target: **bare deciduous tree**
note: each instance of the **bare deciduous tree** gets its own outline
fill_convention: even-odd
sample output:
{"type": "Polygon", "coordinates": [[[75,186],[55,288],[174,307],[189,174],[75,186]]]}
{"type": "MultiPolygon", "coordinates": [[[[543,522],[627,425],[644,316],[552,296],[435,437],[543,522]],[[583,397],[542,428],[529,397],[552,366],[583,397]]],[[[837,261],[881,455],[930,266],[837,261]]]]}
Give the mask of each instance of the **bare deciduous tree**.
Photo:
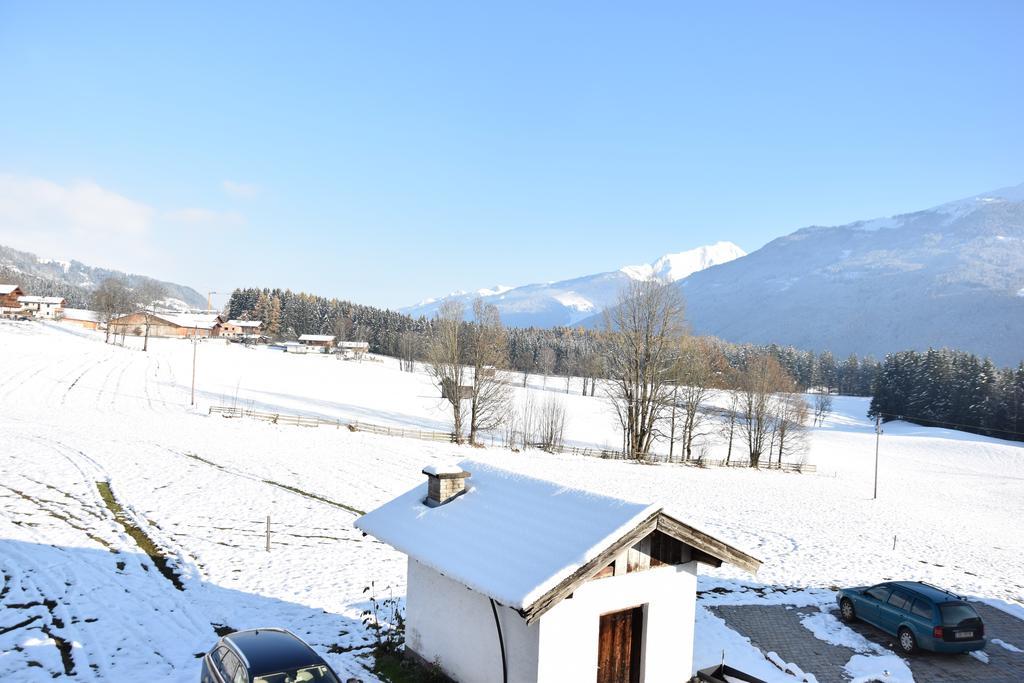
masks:
{"type": "Polygon", "coordinates": [[[766,353],[760,353],[748,359],[744,370],[739,374],[739,424],[740,432],[747,444],[750,466],[755,468],[759,466],[761,456],[770,445],[770,440],[774,433],[776,412],[776,392],[784,390],[792,383],[783,369],[774,357],[766,353]]]}
{"type": "Polygon", "coordinates": [[[449,299],[442,304],[436,316],[427,350],[427,369],[441,389],[443,399],[447,401],[452,409],[453,421],[453,435],[457,443],[462,443],[463,420],[464,414],[461,387],[465,385],[464,340],[462,335],[463,305],[459,300],[449,299]]]}
{"type": "Polygon", "coordinates": [[[563,438],[566,422],[566,408],[561,398],[554,394],[549,394],[545,398],[539,409],[537,416],[537,429],[538,443],[543,449],[555,450],[563,446],[563,438]]]}
{"type": "Polygon", "coordinates": [[[148,351],[148,342],[152,316],[154,312],[154,305],[158,302],[166,298],[166,291],[163,285],[154,280],[146,279],[137,287],[132,292],[133,303],[143,310],[145,323],[144,326],[145,334],[143,351],[148,351]]]}
{"type": "Polygon", "coordinates": [[[419,356],[420,348],[420,336],[411,331],[406,331],[399,336],[398,345],[398,352],[400,369],[407,372],[415,372],[415,359],[419,356]]]}
{"type": "MultiPolygon", "coordinates": [[[[776,400],[775,433],[773,440],[777,442],[777,463],[780,467],[784,458],[797,459],[806,449],[806,423],[808,415],[808,406],[802,395],[793,391],[788,391],[778,395],[776,400]]],[[[769,454],[769,466],[771,465],[769,454]]]]}
{"type": "Polygon", "coordinates": [[[648,455],[658,432],[659,422],[670,405],[673,388],[671,381],[680,339],[684,333],[684,301],[678,289],[661,281],[632,281],[620,294],[615,305],[605,311],[604,358],[608,379],[608,395],[619,418],[623,433],[624,456],[644,460],[648,455]]]}
{"type": "Polygon", "coordinates": [[[674,376],[677,387],[673,394],[675,405],[680,412],[680,424],[682,428],[682,444],[684,451],[684,460],[691,460],[693,451],[693,446],[696,437],[704,436],[706,420],[705,405],[712,392],[716,377],[717,368],[721,365],[715,357],[716,350],[704,340],[693,337],[686,337],[681,340],[674,376]]]}
{"type": "Polygon", "coordinates": [[[111,321],[128,312],[131,308],[131,293],[124,281],[114,278],[107,278],[101,282],[93,292],[91,299],[91,307],[98,313],[100,320],[106,328],[105,342],[109,342],[111,333],[111,321]]]}
{"type": "Polygon", "coordinates": [[[820,392],[815,395],[814,402],[814,425],[823,425],[826,418],[831,412],[832,408],[832,396],[828,393],[822,393],[820,392]]]}
{"type": "Polygon", "coordinates": [[[472,393],[470,401],[470,443],[476,443],[478,432],[499,428],[508,415],[512,390],[499,374],[499,370],[507,366],[508,360],[507,338],[496,306],[484,303],[481,298],[474,302],[474,321],[468,325],[468,338],[465,346],[468,363],[472,372],[472,393]]]}
{"type": "Polygon", "coordinates": [[[727,442],[727,451],[725,461],[727,465],[730,461],[733,447],[735,432],[740,416],[740,408],[742,404],[742,394],[737,390],[731,389],[726,392],[726,405],[722,412],[723,419],[719,426],[720,434],[727,442]]]}

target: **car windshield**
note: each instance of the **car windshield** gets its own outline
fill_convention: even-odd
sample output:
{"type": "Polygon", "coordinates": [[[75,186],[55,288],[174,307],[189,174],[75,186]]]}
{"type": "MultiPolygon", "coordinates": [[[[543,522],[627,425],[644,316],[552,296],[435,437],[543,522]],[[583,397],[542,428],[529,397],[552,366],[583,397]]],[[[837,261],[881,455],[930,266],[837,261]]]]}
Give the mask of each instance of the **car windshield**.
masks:
{"type": "Polygon", "coordinates": [[[326,666],[322,665],[311,666],[274,673],[261,675],[254,678],[253,683],[313,683],[317,682],[328,683],[340,683],[326,666]]]}
{"type": "Polygon", "coordinates": [[[969,620],[974,620],[980,618],[974,608],[965,603],[946,603],[939,606],[942,617],[943,625],[948,626],[955,626],[969,620]]]}

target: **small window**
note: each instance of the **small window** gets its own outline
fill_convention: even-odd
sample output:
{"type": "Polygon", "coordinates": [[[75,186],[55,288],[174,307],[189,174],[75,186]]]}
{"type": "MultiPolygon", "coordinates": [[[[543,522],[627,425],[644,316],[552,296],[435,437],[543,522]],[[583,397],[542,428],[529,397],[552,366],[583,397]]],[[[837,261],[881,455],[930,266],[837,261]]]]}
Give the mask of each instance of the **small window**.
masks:
{"type": "Polygon", "coordinates": [[[915,599],[912,608],[912,613],[927,620],[931,620],[933,617],[933,609],[931,604],[921,599],[915,599]]]}
{"type": "Polygon", "coordinates": [[[866,591],[867,595],[881,602],[885,602],[888,598],[891,592],[891,589],[885,586],[880,585],[871,588],[866,591]]]}
{"type": "Polygon", "coordinates": [[[910,606],[910,600],[908,600],[906,595],[900,592],[893,592],[888,601],[889,605],[897,609],[908,610],[910,606]]]}

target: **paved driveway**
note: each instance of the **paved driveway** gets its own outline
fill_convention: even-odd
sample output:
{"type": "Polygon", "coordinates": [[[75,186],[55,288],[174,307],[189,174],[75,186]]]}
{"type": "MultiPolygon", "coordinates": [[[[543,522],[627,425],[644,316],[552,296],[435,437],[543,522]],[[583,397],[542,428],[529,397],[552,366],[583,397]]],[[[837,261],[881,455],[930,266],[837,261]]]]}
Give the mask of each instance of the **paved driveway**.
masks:
{"type": "MultiPolygon", "coordinates": [[[[725,620],[730,627],[747,637],[764,652],[775,651],[787,662],[795,663],[805,672],[814,674],[819,683],[844,683],[850,680],[843,667],[857,652],[847,647],[834,645],[819,639],[800,623],[801,618],[817,611],[816,607],[800,608],[777,605],[751,605],[747,606],[722,606],[708,608],[715,614],[725,620]]],[[[968,655],[940,655],[923,651],[905,658],[918,683],[972,682],[977,683],[1024,683],[1024,653],[1014,652],[992,643],[990,639],[1000,639],[1024,650],[1024,621],[984,604],[974,603],[986,625],[986,634],[990,642],[984,651],[989,661],[985,663],[968,655]]],[[[894,638],[871,626],[858,622],[849,626],[868,640],[894,652],[896,648],[894,638]]]]}

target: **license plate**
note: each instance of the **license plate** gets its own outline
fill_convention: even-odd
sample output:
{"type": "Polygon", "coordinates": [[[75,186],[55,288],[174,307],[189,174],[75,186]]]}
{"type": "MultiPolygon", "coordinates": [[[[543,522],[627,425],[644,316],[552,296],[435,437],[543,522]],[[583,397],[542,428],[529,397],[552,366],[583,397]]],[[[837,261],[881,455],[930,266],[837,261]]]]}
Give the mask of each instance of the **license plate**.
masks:
{"type": "Polygon", "coordinates": [[[970,639],[974,637],[973,631],[959,631],[955,633],[955,639],[970,639]]]}

